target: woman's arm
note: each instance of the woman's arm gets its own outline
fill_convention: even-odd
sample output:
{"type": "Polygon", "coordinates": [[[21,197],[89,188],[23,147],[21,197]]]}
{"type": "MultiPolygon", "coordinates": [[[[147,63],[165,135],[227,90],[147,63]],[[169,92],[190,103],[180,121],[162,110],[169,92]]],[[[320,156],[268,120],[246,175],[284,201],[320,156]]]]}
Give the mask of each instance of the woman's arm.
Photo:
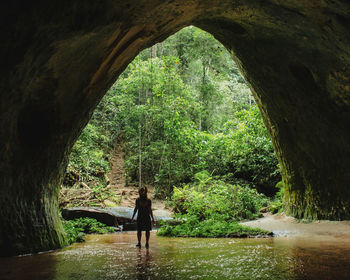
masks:
{"type": "Polygon", "coordinates": [[[131,221],[132,223],[134,221],[134,217],[138,209],[138,202],[136,198],[134,211],[132,216],[131,221]]]}
{"type": "Polygon", "coordinates": [[[152,209],[152,203],[150,199],[149,208],[149,212],[152,219],[153,224],[155,222],[152,209]]]}

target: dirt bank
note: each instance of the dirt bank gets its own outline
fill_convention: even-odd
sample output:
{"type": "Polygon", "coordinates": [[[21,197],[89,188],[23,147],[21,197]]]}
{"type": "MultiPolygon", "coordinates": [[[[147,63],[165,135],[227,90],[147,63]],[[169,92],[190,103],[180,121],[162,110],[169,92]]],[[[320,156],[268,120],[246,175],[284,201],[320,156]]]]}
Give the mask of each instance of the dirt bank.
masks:
{"type": "MultiPolygon", "coordinates": [[[[125,181],[124,158],[124,144],[117,145],[117,146],[112,159],[111,162],[112,167],[108,177],[110,181],[110,189],[120,198],[120,202],[117,206],[124,207],[129,207],[133,208],[135,205],[135,201],[138,196],[138,186],[129,185],[127,186],[125,181]]],[[[171,216],[171,210],[165,206],[165,201],[155,198],[155,188],[148,185],[148,196],[152,201],[152,206],[153,210],[158,211],[166,216],[171,216]]]]}

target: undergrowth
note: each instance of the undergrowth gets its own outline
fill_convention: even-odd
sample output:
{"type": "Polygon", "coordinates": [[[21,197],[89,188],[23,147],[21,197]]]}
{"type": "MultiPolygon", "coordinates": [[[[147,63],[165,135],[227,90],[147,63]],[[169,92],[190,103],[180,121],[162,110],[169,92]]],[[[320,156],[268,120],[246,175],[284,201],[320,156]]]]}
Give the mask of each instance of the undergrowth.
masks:
{"type": "Polygon", "coordinates": [[[238,221],[255,219],[260,216],[259,209],[268,205],[268,199],[264,195],[258,194],[256,190],[248,187],[243,187],[226,183],[222,181],[213,179],[209,174],[205,172],[197,173],[195,177],[197,181],[194,184],[179,188],[174,187],[174,192],[172,196],[172,202],[176,219],[178,222],[175,226],[169,222],[165,222],[158,231],[158,235],[169,236],[211,237],[237,237],[263,235],[268,235],[269,232],[259,229],[255,229],[239,225],[238,221]]]}
{"type": "Polygon", "coordinates": [[[98,234],[111,233],[115,231],[113,227],[106,226],[106,225],[92,218],[77,218],[79,219],[69,220],[63,220],[63,227],[67,236],[68,241],[70,244],[76,242],[85,242],[84,238],[85,234],[98,234]]]}
{"type": "Polygon", "coordinates": [[[183,220],[180,224],[176,225],[165,224],[158,230],[157,235],[162,236],[190,237],[241,237],[262,236],[266,236],[271,235],[271,232],[263,230],[258,228],[254,228],[243,226],[239,224],[235,221],[219,221],[211,219],[199,222],[199,221],[195,219],[193,220],[183,220]]]}

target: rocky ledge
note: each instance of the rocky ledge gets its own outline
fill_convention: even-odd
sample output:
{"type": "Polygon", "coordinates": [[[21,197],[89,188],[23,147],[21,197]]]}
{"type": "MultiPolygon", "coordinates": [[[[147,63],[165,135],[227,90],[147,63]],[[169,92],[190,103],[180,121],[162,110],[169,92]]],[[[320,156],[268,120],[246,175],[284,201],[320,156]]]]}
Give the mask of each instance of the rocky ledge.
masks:
{"type": "MultiPolygon", "coordinates": [[[[67,220],[76,219],[76,218],[85,217],[93,218],[109,226],[118,227],[123,230],[136,230],[136,222],[131,223],[131,219],[134,209],[130,207],[110,207],[106,208],[92,207],[73,207],[71,208],[67,208],[62,210],[62,217],[67,220]]],[[[171,212],[163,210],[154,210],[153,213],[155,221],[155,226],[159,226],[161,220],[169,220],[173,219],[171,212]]],[[[135,220],[137,216],[136,213],[135,220]]]]}

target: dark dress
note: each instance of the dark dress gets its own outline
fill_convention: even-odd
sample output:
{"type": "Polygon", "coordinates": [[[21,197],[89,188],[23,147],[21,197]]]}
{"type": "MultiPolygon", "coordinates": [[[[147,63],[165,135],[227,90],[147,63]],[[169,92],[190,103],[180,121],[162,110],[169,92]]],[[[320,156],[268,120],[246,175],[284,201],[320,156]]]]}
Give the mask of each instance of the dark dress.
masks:
{"type": "Polygon", "coordinates": [[[152,229],[151,219],[150,215],[151,205],[151,201],[152,200],[148,199],[137,198],[136,201],[136,205],[135,205],[138,211],[137,220],[137,230],[140,231],[151,231],[152,229]]]}

